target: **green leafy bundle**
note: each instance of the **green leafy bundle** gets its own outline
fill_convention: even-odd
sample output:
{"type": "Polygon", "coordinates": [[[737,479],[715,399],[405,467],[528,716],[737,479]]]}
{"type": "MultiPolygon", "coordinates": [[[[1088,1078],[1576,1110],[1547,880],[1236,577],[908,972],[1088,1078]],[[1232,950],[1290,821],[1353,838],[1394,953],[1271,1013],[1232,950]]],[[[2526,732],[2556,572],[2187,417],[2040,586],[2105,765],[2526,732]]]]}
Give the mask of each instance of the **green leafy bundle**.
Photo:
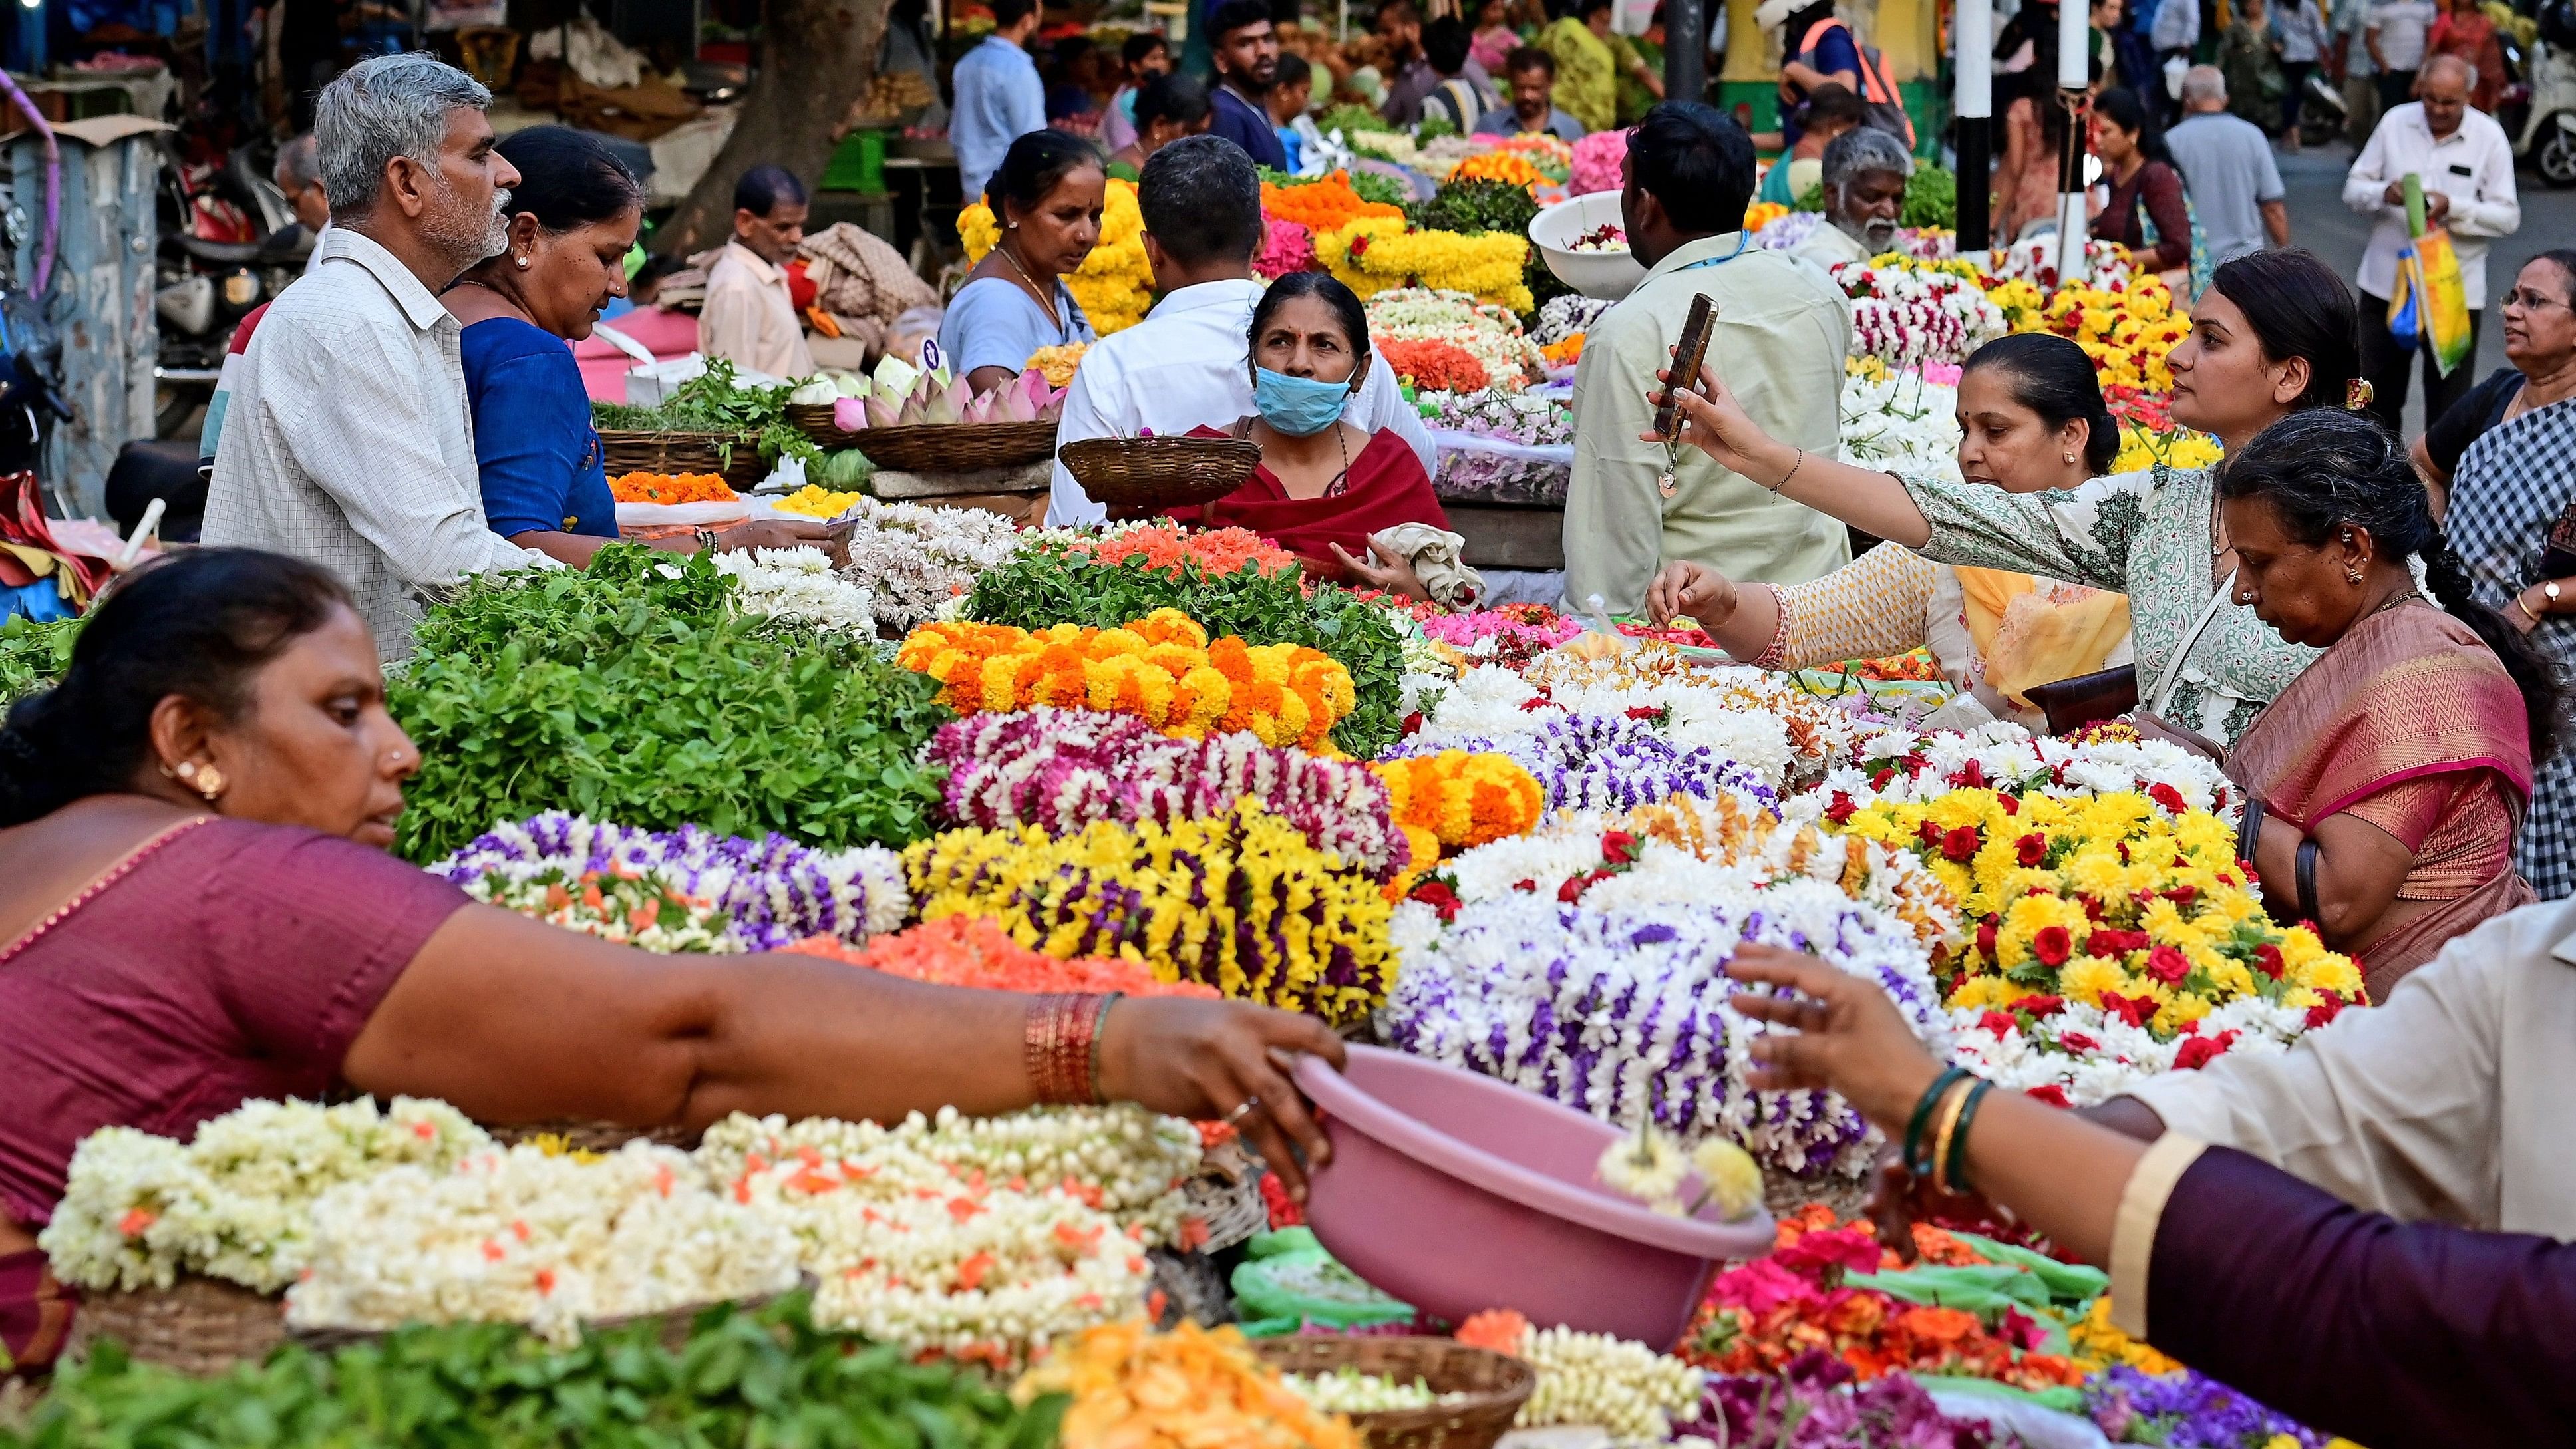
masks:
{"type": "Polygon", "coordinates": [[[1379,172],[1362,168],[1345,173],[1352,191],[1364,201],[1387,205],[1402,206],[1414,199],[1410,190],[1403,182],[1379,172]]]}
{"type": "Polygon", "coordinates": [[[1397,129],[1371,108],[1355,103],[1346,102],[1329,107],[1317,120],[1318,129],[1328,135],[1336,130],[1347,133],[1365,131],[1391,133],[1397,129]]]}
{"type": "MultiPolygon", "coordinates": [[[[1441,186],[1430,199],[1406,205],[1407,218],[1418,228],[1459,232],[1501,232],[1526,238],[1529,225],[1540,209],[1526,186],[1491,178],[1470,178],[1451,181],[1441,186]]],[[[1528,251],[1523,280],[1533,299],[1533,308],[1572,290],[1557,278],[1535,245],[1528,251]]]]}
{"type": "Polygon", "coordinates": [[[418,1449],[914,1449],[1050,1449],[1068,1400],[1056,1394],[1017,1408],[1004,1390],[969,1370],[911,1363],[899,1349],[812,1330],[797,1294],[753,1313],[717,1308],[700,1315],[675,1353],[652,1322],[591,1333],[575,1350],[555,1351],[515,1326],[482,1324],[403,1328],[379,1340],[324,1353],[289,1345],[261,1363],[206,1380],[134,1363],[112,1342],[63,1369],[20,1428],[0,1427],[0,1449],[355,1449],[386,1444],[418,1449]]]}
{"type": "Polygon", "coordinates": [[[1323,584],[1307,592],[1295,571],[1264,576],[1248,564],[1233,575],[1210,576],[1192,559],[1172,570],[1153,566],[1137,555],[1106,566],[1057,544],[1033,544],[980,577],[966,605],[967,618],[1037,630],[1062,621],[1096,629],[1123,625],[1167,606],[1184,612],[1207,629],[1211,639],[1235,635],[1254,645],[1295,644],[1315,648],[1341,662],[1353,678],[1356,706],[1333,730],[1334,744],[1357,759],[1372,759],[1399,737],[1403,639],[1388,612],[1338,587],[1323,584]]]}
{"type": "Polygon", "coordinates": [[[710,358],[704,372],[681,383],[663,403],[649,407],[601,402],[592,403],[594,425],[603,429],[651,433],[691,432],[753,437],[763,458],[774,462],[780,455],[817,458],[821,450],[785,419],[785,406],[793,385],[755,387],[739,383],[735,366],[727,359],[710,358]]]}
{"type": "Polygon", "coordinates": [[[916,759],[929,734],[950,717],[929,681],[884,659],[865,643],[732,611],[732,583],[706,559],[617,544],[586,568],[476,584],[423,621],[414,660],[391,683],[389,705],[424,754],[399,830],[401,853],[420,861],[438,859],[501,821],[560,807],[657,830],[694,822],[719,833],[757,837],[772,829],[827,848],[872,842],[901,845],[928,833],[941,779],[916,759]]]}
{"type": "Polygon", "coordinates": [[[0,709],[25,695],[51,685],[69,666],[71,652],[83,622],[80,618],[38,622],[21,615],[0,622],[0,709]]]}
{"type": "Polygon", "coordinates": [[[1919,164],[1908,180],[1899,222],[1906,227],[1956,229],[1957,179],[1955,173],[1937,166],[1919,164]]]}

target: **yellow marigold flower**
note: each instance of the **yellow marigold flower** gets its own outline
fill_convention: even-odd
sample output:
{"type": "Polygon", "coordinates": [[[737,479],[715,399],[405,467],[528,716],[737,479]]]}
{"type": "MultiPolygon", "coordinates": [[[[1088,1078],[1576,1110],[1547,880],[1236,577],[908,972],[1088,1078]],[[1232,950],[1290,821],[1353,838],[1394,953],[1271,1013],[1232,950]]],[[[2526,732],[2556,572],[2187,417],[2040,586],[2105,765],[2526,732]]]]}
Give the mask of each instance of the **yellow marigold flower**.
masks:
{"type": "Polygon", "coordinates": [[[2121,991],[2125,983],[2125,975],[2117,965],[2097,955],[2079,955],[2060,972],[2058,992],[2068,999],[2099,1007],[2103,991],[2121,991]]]}
{"type": "Polygon", "coordinates": [[[1998,975],[1976,975],[1965,978],[1944,1004],[1954,1009],[1983,1010],[2000,1008],[2025,993],[2012,983],[1998,975]]]}

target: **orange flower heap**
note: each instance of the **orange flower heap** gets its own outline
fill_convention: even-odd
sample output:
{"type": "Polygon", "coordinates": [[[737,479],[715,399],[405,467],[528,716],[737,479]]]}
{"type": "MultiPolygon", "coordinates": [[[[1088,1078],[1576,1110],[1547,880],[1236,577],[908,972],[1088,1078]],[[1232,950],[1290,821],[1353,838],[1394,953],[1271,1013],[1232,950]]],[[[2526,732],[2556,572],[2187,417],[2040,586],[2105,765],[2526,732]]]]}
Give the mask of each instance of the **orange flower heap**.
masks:
{"type": "Polygon", "coordinates": [[[739,495],[717,474],[667,475],[636,470],[609,480],[612,493],[617,501],[669,505],[708,502],[728,502],[736,500],[739,495]]]}
{"type": "Polygon", "coordinates": [[[1533,189],[1548,179],[1537,166],[1523,156],[1509,150],[1496,150],[1467,157],[1458,163],[1450,175],[1452,180],[1479,179],[1497,180],[1533,189]]]}
{"type": "Polygon", "coordinates": [[[1096,537],[1078,536],[1067,547],[1103,565],[1116,565],[1137,557],[1149,571],[1180,578],[1185,564],[1195,563],[1206,577],[1226,577],[1250,567],[1265,576],[1298,569],[1297,557],[1254,532],[1237,527],[1208,530],[1185,530],[1175,523],[1163,521],[1096,537]]]}
{"type": "Polygon", "coordinates": [[[1392,205],[1367,201],[1353,189],[1347,171],[1336,171],[1316,181],[1284,187],[1265,182],[1261,185],[1263,213],[1271,217],[1296,223],[1317,231],[1339,228],[1355,217],[1402,218],[1402,209],[1392,205]]]}
{"type": "Polygon", "coordinates": [[[1389,788],[1391,816],[1414,846],[1415,870],[1427,870],[1444,849],[1450,854],[1530,831],[1545,808],[1545,791],[1527,769],[1507,756],[1450,749],[1431,755],[1399,759],[1370,766],[1389,788]]]}
{"type": "Polygon", "coordinates": [[[1127,960],[1098,957],[1061,959],[1036,952],[1014,941],[997,922],[987,918],[961,915],[918,924],[898,933],[873,936],[864,947],[853,947],[830,936],[811,937],[782,949],[827,958],[933,984],[1034,993],[1079,992],[1218,997],[1216,989],[1193,981],[1162,982],[1146,967],[1127,960]]]}
{"type": "Polygon", "coordinates": [[[1221,731],[1246,731],[1272,746],[1295,745],[1314,753],[1330,753],[1329,732],[1356,705],[1355,687],[1345,666],[1321,652],[1299,645],[1251,645],[1231,636],[1211,642],[1202,626],[1176,610],[1164,609],[1117,629],[1090,629],[1062,623],[1039,631],[979,623],[935,622],[913,630],[898,653],[898,662],[941,683],[941,700],[962,714],[1046,705],[1134,714],[1161,732],[1190,739],[1221,731]]]}

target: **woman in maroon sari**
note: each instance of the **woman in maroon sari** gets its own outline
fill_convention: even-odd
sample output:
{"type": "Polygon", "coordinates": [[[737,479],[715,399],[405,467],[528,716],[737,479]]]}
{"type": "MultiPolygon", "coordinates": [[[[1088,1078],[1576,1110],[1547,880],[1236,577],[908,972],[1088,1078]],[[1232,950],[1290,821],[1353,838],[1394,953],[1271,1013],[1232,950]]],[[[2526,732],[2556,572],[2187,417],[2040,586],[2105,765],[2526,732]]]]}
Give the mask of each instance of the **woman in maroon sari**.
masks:
{"type": "Polygon", "coordinates": [[[2468,580],[2430,515],[2425,490],[2396,437],[2365,414],[2318,410],[2273,424],[2226,464],[2218,486],[2228,536],[2237,551],[2236,596],[2289,642],[2325,650],[2250,726],[2226,763],[2250,801],[2239,852],[2253,863],[2276,916],[2315,921],[2328,944],[2361,958],[2374,1002],[2458,934],[2535,898],[2512,866],[2516,831],[2530,801],[2534,764],[2553,744],[2556,683],[2522,635],[2470,597],[2468,580]],[[2409,562],[2419,558],[2438,605],[2418,590],[2409,562]]]}
{"type": "Polygon", "coordinates": [[[1368,434],[1342,419],[1343,405],[1358,389],[1371,363],[1364,308],[1347,286],[1323,273],[1300,272],[1284,275],[1268,288],[1254,310],[1248,340],[1257,416],[1238,420],[1228,430],[1202,426],[1191,435],[1248,438],[1263,448],[1263,464],[1241,488],[1203,509],[1207,525],[1245,527],[1307,561],[1311,572],[1428,599],[1408,555],[1379,542],[1375,535],[1411,522],[1445,530],[1447,521],[1417,454],[1391,430],[1368,434]]]}
{"type": "Polygon", "coordinates": [[[338,1090],[444,1099],[478,1120],[506,1124],[569,1118],[701,1126],[734,1111],[884,1120],[946,1105],[985,1114],[1074,1097],[1082,1061],[1101,1095],[1200,1119],[1236,1120],[1296,1192],[1303,1187],[1289,1137],[1320,1162],[1326,1146],[1271,1053],[1341,1054],[1335,1037],[1315,1020],[1226,1001],[1042,997],[931,986],[798,956],[656,957],[473,902],[450,883],[383,854],[419,756],[389,714],[372,640],[339,581],[313,564],[252,550],[193,551],[130,580],[94,612],[57,687],[16,703],[0,733],[0,1138],[0,1334],[19,1368],[39,1365],[59,1346],[69,1303],[48,1279],[33,1236],[50,1218],[77,1142],[109,1124],[180,1138],[250,1098],[317,1097],[338,1090]]]}

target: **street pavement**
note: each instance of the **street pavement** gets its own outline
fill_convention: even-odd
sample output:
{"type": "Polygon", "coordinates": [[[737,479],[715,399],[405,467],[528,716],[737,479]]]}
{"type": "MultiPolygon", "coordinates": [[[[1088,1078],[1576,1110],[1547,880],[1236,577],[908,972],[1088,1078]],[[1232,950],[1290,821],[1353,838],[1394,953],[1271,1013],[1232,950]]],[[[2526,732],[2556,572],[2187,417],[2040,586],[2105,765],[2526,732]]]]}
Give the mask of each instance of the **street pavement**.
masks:
{"type": "MultiPolygon", "coordinates": [[[[2341,185],[2355,153],[2341,144],[2277,157],[2290,217],[2292,244],[2317,252],[2349,282],[2356,276],[2372,220],[2346,208],[2341,199],[2341,185]]],[[[2548,189],[2528,168],[2517,173],[2523,220],[2517,234],[2491,241],[2487,262],[2488,310],[2481,322],[2474,376],[2482,377],[2505,364],[2498,298],[2511,287],[2516,272],[2533,254],[2554,248],[2576,246],[2576,190],[2548,189]]],[[[2423,429],[2420,375],[2408,399],[2404,432],[2411,440],[2423,429]]]]}

